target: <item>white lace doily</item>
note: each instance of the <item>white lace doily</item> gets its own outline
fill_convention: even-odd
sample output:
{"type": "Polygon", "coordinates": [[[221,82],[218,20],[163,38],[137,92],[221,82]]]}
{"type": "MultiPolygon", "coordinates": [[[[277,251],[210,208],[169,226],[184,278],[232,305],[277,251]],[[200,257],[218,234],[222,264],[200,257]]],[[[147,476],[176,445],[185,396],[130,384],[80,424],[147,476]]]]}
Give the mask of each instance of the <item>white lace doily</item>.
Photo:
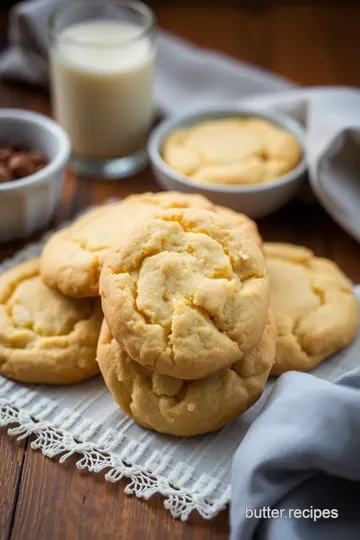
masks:
{"type": "MultiPolygon", "coordinates": [[[[147,499],[158,492],[164,496],[164,505],[174,517],[186,520],[194,509],[204,518],[211,519],[227,505],[231,498],[230,480],[232,457],[252,421],[256,418],[273,383],[269,383],[264,394],[257,404],[230,425],[215,433],[204,436],[189,438],[177,438],[148,431],[136,425],[116,406],[100,375],[80,384],[64,387],[19,384],[0,376],[0,426],[17,425],[8,430],[9,434],[22,438],[35,435],[31,447],[50,458],[60,456],[60,463],[73,454],[78,454],[77,468],[96,472],[104,471],[106,480],[114,482],[126,477],[129,481],[124,492],[147,499]]],[[[321,365],[314,373],[321,377],[332,380],[359,364],[360,342],[359,338],[352,346],[321,365]]],[[[45,238],[38,243],[30,245],[11,259],[0,265],[0,273],[19,262],[40,254],[45,238]]]]}

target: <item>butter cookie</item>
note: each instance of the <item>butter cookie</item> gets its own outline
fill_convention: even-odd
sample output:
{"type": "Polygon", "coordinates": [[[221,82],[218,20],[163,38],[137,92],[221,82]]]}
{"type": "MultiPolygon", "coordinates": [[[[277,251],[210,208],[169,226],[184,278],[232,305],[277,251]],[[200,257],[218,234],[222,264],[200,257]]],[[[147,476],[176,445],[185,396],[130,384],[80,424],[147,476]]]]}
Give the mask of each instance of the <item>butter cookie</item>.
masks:
{"type": "Polygon", "coordinates": [[[200,378],[230,366],[252,350],[261,338],[268,317],[269,301],[269,288],[265,261],[261,250],[244,229],[227,216],[210,211],[197,209],[168,210],[144,220],[131,230],[126,237],[109,251],[105,259],[100,278],[100,291],[105,318],[114,337],[125,349],[131,358],[148,367],[170,376],[186,379],[200,378]]]}
{"type": "Polygon", "coordinates": [[[39,259],[34,259],[25,262],[7,271],[0,276],[0,373],[15,380],[32,383],[65,384],[78,382],[98,373],[98,365],[96,361],[96,349],[102,318],[101,306],[98,299],[85,299],[77,300],[66,297],[44,285],[39,276],[39,259]]]}
{"type": "Polygon", "coordinates": [[[275,317],[277,329],[276,359],[271,374],[278,375],[290,370],[308,371],[332,354],[342,349],[354,339],[358,328],[358,304],[349,281],[337,266],[329,260],[317,257],[309,250],[304,247],[287,244],[265,243],[264,248],[269,277],[271,294],[271,307],[275,317]]]}
{"type": "Polygon", "coordinates": [[[262,393],[275,357],[275,349],[276,329],[273,321],[268,322],[262,337],[254,349],[242,359],[220,373],[204,378],[192,381],[181,380],[154,372],[133,361],[112,336],[104,320],[99,341],[97,359],[104,379],[115,400],[125,413],[142,426],[160,432],[180,436],[194,436],[218,430],[233,420],[253,405],[262,393]]]}

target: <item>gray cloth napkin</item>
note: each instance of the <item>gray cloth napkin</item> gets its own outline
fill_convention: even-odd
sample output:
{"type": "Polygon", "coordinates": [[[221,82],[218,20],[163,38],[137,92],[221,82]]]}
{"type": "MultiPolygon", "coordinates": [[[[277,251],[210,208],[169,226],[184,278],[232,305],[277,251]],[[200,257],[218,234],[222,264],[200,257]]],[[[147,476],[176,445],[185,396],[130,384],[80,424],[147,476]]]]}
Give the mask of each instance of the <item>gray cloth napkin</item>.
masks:
{"type": "MultiPolygon", "coordinates": [[[[335,385],[309,375],[290,373],[279,379],[264,409],[243,440],[235,456],[232,475],[231,540],[329,540],[356,540],[360,534],[360,516],[355,506],[359,498],[360,460],[360,370],[355,370],[335,385]],[[338,518],[247,519],[245,509],[257,510],[264,506],[285,510],[294,509],[338,510],[338,518]]],[[[259,69],[253,68],[212,51],[203,51],[161,31],[158,37],[155,94],[157,102],[166,113],[181,114],[188,109],[202,107],[220,102],[238,102],[254,108],[277,108],[293,116],[303,123],[307,131],[307,155],[311,184],[316,195],[335,220],[360,242],[360,92],[356,89],[336,88],[298,89],[288,81],[259,69]]],[[[47,60],[49,16],[56,7],[64,4],[66,0],[36,0],[17,5],[11,13],[9,38],[11,47],[0,57],[0,75],[42,85],[48,85],[48,69],[47,60]]]]}
{"type": "MultiPolygon", "coordinates": [[[[169,114],[182,114],[186,111],[225,102],[233,102],[259,109],[276,108],[289,114],[302,122],[307,132],[307,156],[310,182],[315,195],[340,226],[360,242],[360,91],[353,88],[338,87],[298,89],[295,85],[279,76],[234,60],[216,52],[200,49],[162,31],[157,37],[157,56],[155,80],[155,98],[160,109],[169,114]]],[[[0,76],[42,85],[48,85],[48,32],[49,18],[53,11],[73,0],[34,0],[17,4],[11,12],[9,30],[9,47],[0,57],[0,76]]]]}
{"type": "Polygon", "coordinates": [[[266,96],[256,96],[243,102],[257,109],[277,109],[295,118],[307,128],[307,160],[309,168],[309,178],[314,194],[337,223],[360,243],[360,92],[357,88],[337,87],[319,87],[307,89],[299,89],[266,96]]]}
{"type": "MultiPolygon", "coordinates": [[[[165,112],[173,112],[183,110],[190,104],[194,106],[203,106],[218,99],[233,101],[241,96],[245,97],[260,93],[287,90],[295,87],[295,85],[281,77],[236,61],[214,51],[204,51],[160,30],[157,37],[157,55],[155,85],[155,98],[165,112]]],[[[73,4],[73,0],[32,0],[18,4],[11,10],[9,25],[9,47],[0,57],[0,75],[5,77],[43,86],[48,85],[48,68],[49,20],[52,13],[67,4],[73,4]]]]}
{"type": "Polygon", "coordinates": [[[252,425],[235,454],[232,473],[231,540],[357,540],[360,536],[360,367],[340,377],[334,384],[311,375],[293,372],[281,376],[271,392],[262,412],[252,425]],[[266,507],[282,512],[282,518],[266,514],[266,507]],[[264,508],[265,514],[259,515],[259,510],[264,508]],[[298,513],[294,516],[292,512],[297,509],[298,513]]]}

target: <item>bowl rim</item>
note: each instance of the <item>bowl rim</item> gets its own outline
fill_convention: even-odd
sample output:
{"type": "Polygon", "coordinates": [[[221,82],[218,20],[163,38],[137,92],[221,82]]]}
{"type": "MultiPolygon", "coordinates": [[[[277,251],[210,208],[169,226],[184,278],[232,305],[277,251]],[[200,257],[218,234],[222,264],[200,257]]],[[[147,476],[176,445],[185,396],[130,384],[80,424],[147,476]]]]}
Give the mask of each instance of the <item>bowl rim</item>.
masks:
{"type": "Polygon", "coordinates": [[[14,119],[19,120],[25,123],[32,124],[39,129],[43,129],[50,133],[58,139],[59,147],[58,151],[54,158],[43,168],[36,172],[24,178],[6,182],[0,183],[0,192],[14,191],[41,183],[45,181],[55,173],[65,167],[70,158],[71,146],[69,137],[65,130],[56,122],[49,117],[42,114],[24,109],[8,108],[0,109],[0,126],[2,119],[14,119]]]}
{"type": "Polygon", "coordinates": [[[300,176],[304,174],[307,168],[306,161],[305,130],[298,121],[284,113],[274,110],[264,110],[253,107],[233,105],[223,105],[203,108],[180,115],[173,115],[160,122],[153,130],[148,141],[148,154],[153,164],[165,174],[178,182],[190,187],[199,189],[203,191],[236,194],[247,194],[274,190],[289,183],[297,181],[300,176]],[[265,119],[294,134],[297,138],[302,150],[302,159],[294,169],[270,182],[259,184],[230,185],[201,183],[192,180],[171,168],[163,159],[161,153],[161,147],[164,140],[173,130],[192,125],[203,120],[215,118],[225,118],[229,116],[238,116],[242,117],[251,116],[265,119]]]}

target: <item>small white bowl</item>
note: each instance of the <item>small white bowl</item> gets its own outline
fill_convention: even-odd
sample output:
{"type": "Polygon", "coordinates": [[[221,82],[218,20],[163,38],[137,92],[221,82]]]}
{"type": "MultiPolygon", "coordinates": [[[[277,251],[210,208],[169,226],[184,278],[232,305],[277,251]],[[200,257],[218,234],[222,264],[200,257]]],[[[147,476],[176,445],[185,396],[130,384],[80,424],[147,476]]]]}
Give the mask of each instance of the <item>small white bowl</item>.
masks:
{"type": "Polygon", "coordinates": [[[165,189],[191,193],[201,193],[216,204],[229,207],[256,219],[270,214],[276,211],[292,198],[298,190],[304,178],[306,169],[305,152],[305,132],[300,124],[286,115],[276,112],[261,112],[247,108],[224,106],[204,110],[182,116],[172,117],[161,122],[153,131],[149,139],[148,150],[152,169],[160,185],[165,189]],[[228,117],[259,117],[267,120],[292,133],[296,136],[302,149],[303,156],[301,162],[293,170],[271,182],[255,185],[233,185],[229,186],[198,183],[177,172],[165,163],[162,157],[162,147],[164,141],[170,133],[177,129],[188,127],[200,122],[216,118],[218,119],[228,117]]]}
{"type": "Polygon", "coordinates": [[[24,178],[0,184],[0,242],[4,242],[25,237],[37,230],[43,228],[50,220],[56,208],[64,183],[66,166],[70,157],[70,143],[68,135],[56,122],[43,115],[20,109],[0,109],[0,145],[8,143],[10,139],[18,139],[31,149],[38,149],[43,152],[48,162],[44,168],[35,173],[24,178]]]}

